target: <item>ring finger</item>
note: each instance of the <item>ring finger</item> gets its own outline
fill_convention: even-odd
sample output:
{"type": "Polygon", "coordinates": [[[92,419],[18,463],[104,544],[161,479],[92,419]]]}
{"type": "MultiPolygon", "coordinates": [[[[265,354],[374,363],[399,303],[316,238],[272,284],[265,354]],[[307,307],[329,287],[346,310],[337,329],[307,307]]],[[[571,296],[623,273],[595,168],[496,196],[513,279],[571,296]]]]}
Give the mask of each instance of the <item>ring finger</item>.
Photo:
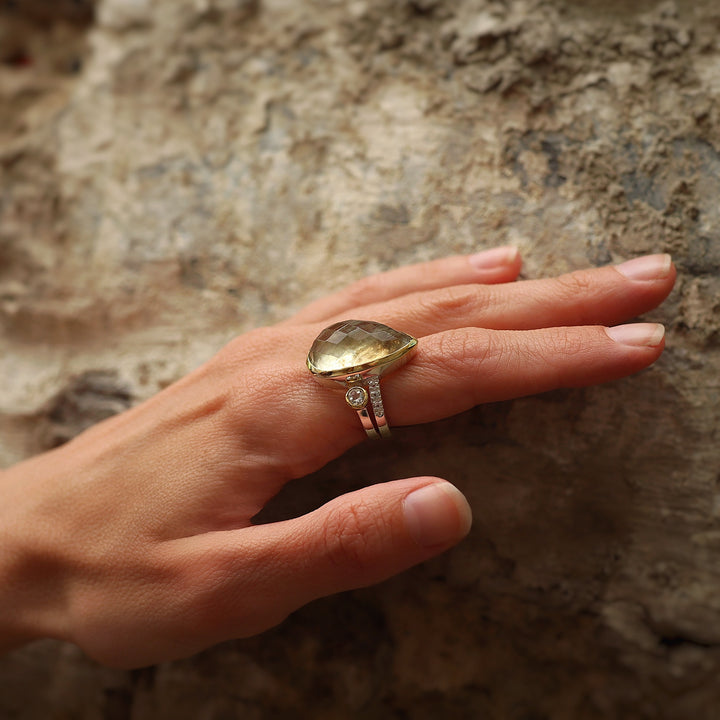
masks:
{"type": "MultiPolygon", "coordinates": [[[[449,330],[424,337],[408,364],[382,379],[382,394],[390,425],[408,425],[436,420],[461,412],[481,403],[503,400],[562,387],[576,387],[603,382],[629,375],[651,364],[662,353],[664,331],[661,325],[642,323],[607,329],[599,326],[556,327],[524,331],[500,331],[476,328],[449,330]]],[[[295,477],[312,472],[366,436],[355,413],[345,402],[342,391],[319,385],[304,367],[303,359],[311,340],[306,329],[289,335],[283,330],[284,349],[282,366],[273,366],[273,373],[256,373],[259,380],[254,389],[265,408],[264,416],[254,419],[253,447],[281,463],[284,473],[295,477]],[[281,394],[277,392],[277,376],[284,377],[284,386],[293,390],[281,394]],[[267,437],[273,438],[272,447],[262,448],[267,437]],[[277,424],[281,417],[292,419],[290,423],[277,424]],[[272,423],[273,433],[263,426],[266,421],[272,423]]],[[[246,418],[237,418],[247,428],[246,418]]]]}

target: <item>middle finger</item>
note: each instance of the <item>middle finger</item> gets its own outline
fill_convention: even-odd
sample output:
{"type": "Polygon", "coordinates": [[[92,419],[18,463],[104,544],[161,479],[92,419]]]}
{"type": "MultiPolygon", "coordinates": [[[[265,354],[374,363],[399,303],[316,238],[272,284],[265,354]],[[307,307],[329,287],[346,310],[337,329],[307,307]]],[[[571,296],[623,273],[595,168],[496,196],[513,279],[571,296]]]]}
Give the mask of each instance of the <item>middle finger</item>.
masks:
{"type": "Polygon", "coordinates": [[[634,259],[620,265],[572,272],[553,279],[530,280],[493,286],[462,285],[411,294],[389,301],[361,306],[330,320],[327,324],[351,317],[375,320],[420,337],[445,330],[473,327],[501,330],[526,330],[557,326],[588,325],[614,325],[641,314],[657,306],[671,290],[675,279],[675,271],[669,255],[659,254],[634,259]]]}

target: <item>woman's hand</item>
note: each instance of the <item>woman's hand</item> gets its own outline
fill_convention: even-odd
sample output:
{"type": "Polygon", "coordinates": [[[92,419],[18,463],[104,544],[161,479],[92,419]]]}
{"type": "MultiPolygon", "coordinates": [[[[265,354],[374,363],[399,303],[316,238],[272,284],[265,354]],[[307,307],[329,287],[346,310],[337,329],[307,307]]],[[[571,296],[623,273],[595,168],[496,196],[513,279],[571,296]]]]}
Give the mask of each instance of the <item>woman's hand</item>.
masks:
{"type": "Polygon", "coordinates": [[[132,667],[188,655],[217,642],[261,633],[313,598],[374,583],[448,549],[470,530],[470,509],[460,492],[439,478],[419,477],[371,486],[336,499],[302,518],[256,526],[250,521],[287,481],[314,471],[366,437],[357,416],[344,402],[343,394],[318,384],[305,367],[305,356],[316,335],[327,325],[346,318],[375,320],[418,337],[419,346],[407,365],[383,379],[383,400],[391,426],[430,422],[484,403],[553,389],[598,383],[628,375],[653,363],[663,350],[663,327],[652,324],[616,325],[656,307],[670,292],[676,275],[668,255],[647,256],[619,266],[577,272],[554,279],[513,282],[521,266],[516,251],[502,247],[477,256],[448,258],[371,277],[313,304],[288,321],[242,335],[196,371],[135,408],[95,426],[62,447],[11,468],[0,475],[0,644],[10,647],[41,636],[71,640],[103,664],[132,667]]]}

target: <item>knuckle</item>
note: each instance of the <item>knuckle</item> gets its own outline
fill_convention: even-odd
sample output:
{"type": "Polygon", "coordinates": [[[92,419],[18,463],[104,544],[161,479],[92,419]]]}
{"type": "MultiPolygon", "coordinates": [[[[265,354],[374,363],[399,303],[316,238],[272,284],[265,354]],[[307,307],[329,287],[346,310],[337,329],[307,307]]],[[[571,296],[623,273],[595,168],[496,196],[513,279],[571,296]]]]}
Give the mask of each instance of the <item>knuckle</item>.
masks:
{"type": "Polygon", "coordinates": [[[420,302],[425,313],[443,317],[468,317],[476,314],[483,304],[479,288],[472,286],[453,286],[436,291],[432,293],[420,296],[420,302]]]}
{"type": "Polygon", "coordinates": [[[456,371],[475,372],[491,358],[503,352],[502,345],[493,333],[477,328],[466,328],[459,330],[447,331],[438,336],[438,353],[446,370],[456,371]]]}
{"type": "Polygon", "coordinates": [[[376,274],[364,277],[352,283],[346,290],[347,300],[353,306],[360,306],[368,304],[377,299],[385,285],[386,281],[381,274],[376,274]]]}
{"type": "Polygon", "coordinates": [[[566,387],[572,374],[569,369],[585,364],[588,360],[587,356],[588,350],[587,343],[583,334],[568,328],[552,328],[534,336],[533,341],[527,347],[528,363],[541,369],[555,387],[566,387]]]}
{"type": "Polygon", "coordinates": [[[322,540],[326,555],[333,566],[360,573],[366,571],[372,563],[381,533],[381,523],[375,512],[366,503],[356,502],[349,507],[345,506],[332,512],[325,525],[322,540]]]}
{"type": "Polygon", "coordinates": [[[472,400],[472,404],[477,404],[482,401],[482,383],[477,382],[479,377],[492,378],[505,363],[508,354],[506,344],[499,333],[478,329],[464,329],[456,331],[447,331],[438,337],[438,347],[439,361],[437,365],[439,375],[438,380],[445,383],[448,376],[452,377],[454,384],[462,388],[462,392],[472,400]]]}
{"type": "Polygon", "coordinates": [[[438,344],[437,351],[444,365],[451,368],[455,366],[464,364],[471,353],[469,346],[469,339],[465,332],[452,331],[448,331],[438,336],[438,344]]]}
{"type": "Polygon", "coordinates": [[[545,335],[544,352],[545,357],[551,361],[575,357],[582,355],[585,352],[587,344],[584,339],[579,333],[567,328],[552,328],[547,331],[545,335]]]}
{"type": "Polygon", "coordinates": [[[556,280],[557,286],[561,297],[571,299],[576,299],[580,296],[587,294],[594,286],[593,271],[581,270],[559,276],[556,280]]]}

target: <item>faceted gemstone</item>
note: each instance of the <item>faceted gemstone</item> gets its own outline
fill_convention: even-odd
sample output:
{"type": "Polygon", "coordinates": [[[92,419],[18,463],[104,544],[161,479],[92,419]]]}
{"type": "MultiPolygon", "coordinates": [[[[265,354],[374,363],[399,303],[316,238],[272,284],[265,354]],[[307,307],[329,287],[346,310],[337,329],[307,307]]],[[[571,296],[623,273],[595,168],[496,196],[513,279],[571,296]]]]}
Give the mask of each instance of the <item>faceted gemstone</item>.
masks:
{"type": "Polygon", "coordinates": [[[361,372],[368,369],[393,364],[414,347],[418,342],[411,336],[374,321],[346,320],[335,324],[322,331],[313,344],[308,355],[307,364],[312,373],[329,377],[343,377],[355,372],[361,372]]]}
{"type": "Polygon", "coordinates": [[[368,397],[367,391],[362,387],[357,386],[355,387],[351,387],[346,393],[346,402],[352,407],[357,410],[363,409],[367,405],[368,397]]]}

